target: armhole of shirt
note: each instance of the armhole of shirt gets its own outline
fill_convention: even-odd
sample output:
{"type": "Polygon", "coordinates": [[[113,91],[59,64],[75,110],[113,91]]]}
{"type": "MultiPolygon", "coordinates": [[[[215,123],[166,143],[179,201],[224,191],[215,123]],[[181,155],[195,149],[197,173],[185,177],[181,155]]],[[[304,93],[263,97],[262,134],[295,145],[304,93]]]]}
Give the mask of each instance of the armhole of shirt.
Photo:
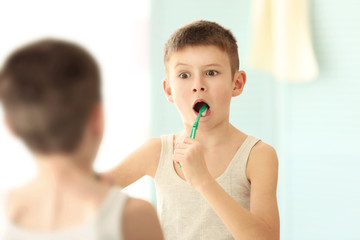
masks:
{"type": "Polygon", "coordinates": [[[245,145],[244,144],[243,154],[241,162],[241,170],[242,168],[241,174],[242,180],[250,190],[251,187],[251,184],[247,177],[247,171],[248,159],[249,159],[252,148],[261,140],[257,138],[252,136],[248,136],[244,143],[245,145]]]}
{"type": "Polygon", "coordinates": [[[163,135],[159,138],[161,138],[161,148],[160,157],[158,163],[157,169],[155,175],[154,180],[157,181],[161,175],[161,170],[162,172],[164,168],[166,168],[168,157],[167,155],[170,154],[169,152],[172,148],[171,144],[173,144],[173,135],[171,134],[169,135],[163,135]]]}

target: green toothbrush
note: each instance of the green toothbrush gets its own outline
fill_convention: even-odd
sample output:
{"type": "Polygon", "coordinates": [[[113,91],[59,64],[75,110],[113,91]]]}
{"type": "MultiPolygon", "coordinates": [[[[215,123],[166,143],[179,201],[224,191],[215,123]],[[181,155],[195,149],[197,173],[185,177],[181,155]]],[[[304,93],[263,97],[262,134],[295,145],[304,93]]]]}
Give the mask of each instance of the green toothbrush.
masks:
{"type": "Polygon", "coordinates": [[[193,125],[190,136],[191,138],[195,139],[195,135],[197,130],[200,118],[202,114],[206,109],[207,111],[208,106],[205,102],[200,109],[199,112],[199,113],[193,125]]]}
{"type": "MultiPolygon", "coordinates": [[[[205,102],[200,109],[199,112],[199,113],[193,125],[190,136],[193,139],[195,139],[195,135],[198,127],[199,121],[201,117],[201,116],[206,109],[207,111],[208,106],[205,102]]],[[[181,164],[179,165],[180,169],[182,167],[181,164]]]]}

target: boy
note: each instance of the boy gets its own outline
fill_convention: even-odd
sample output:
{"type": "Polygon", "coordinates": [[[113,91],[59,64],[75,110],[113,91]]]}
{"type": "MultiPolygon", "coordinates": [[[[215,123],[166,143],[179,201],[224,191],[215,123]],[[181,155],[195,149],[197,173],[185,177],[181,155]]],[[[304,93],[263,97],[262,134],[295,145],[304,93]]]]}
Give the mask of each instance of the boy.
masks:
{"type": "Polygon", "coordinates": [[[103,115],[100,91],[100,73],[96,62],[84,49],[72,43],[56,40],[42,40],[15,51],[6,61],[0,75],[0,98],[3,104],[6,122],[12,132],[24,142],[34,155],[38,169],[37,176],[25,185],[0,196],[0,239],[102,239],[162,239],[162,234],[155,210],[150,204],[142,200],[127,197],[119,187],[110,187],[94,177],[92,167],[103,133],[103,115]]]}
{"type": "Polygon", "coordinates": [[[279,220],[276,194],[278,162],[275,150],[270,146],[256,138],[245,134],[229,123],[230,102],[232,98],[241,94],[246,82],[246,73],[239,70],[239,63],[236,41],[231,32],[214,22],[196,21],[176,30],[165,45],[164,62],[167,77],[163,82],[163,89],[168,100],[175,104],[181,115],[185,129],[177,134],[151,139],[103,176],[120,185],[127,186],[143,176],[148,175],[154,178],[157,191],[158,211],[166,239],[264,239],[268,240],[279,239],[279,220]],[[195,140],[189,137],[191,129],[202,103],[209,105],[205,116],[201,117],[195,140]]]}

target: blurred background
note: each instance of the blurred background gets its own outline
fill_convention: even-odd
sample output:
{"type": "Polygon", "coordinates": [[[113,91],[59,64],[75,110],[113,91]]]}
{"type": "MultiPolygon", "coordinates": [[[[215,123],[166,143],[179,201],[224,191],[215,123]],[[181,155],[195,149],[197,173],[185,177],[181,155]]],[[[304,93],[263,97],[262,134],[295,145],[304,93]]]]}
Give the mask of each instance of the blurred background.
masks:
{"type": "MultiPolygon", "coordinates": [[[[176,1],[164,0],[98,1],[16,1],[6,2],[0,0],[0,64],[13,48],[27,41],[45,36],[59,37],[73,40],[87,47],[99,61],[103,75],[103,89],[106,114],[106,132],[95,167],[99,172],[115,165],[124,157],[148,138],[176,132],[182,129],[181,119],[174,106],[166,100],[162,91],[162,80],[165,76],[162,59],[164,43],[175,29],[191,21],[202,19],[215,21],[232,30],[238,41],[240,62],[240,68],[246,71],[248,79],[243,94],[233,99],[231,110],[231,123],[244,132],[258,137],[276,148],[279,158],[278,200],[281,220],[281,239],[292,240],[340,240],[360,239],[359,221],[360,211],[360,150],[360,93],[360,3],[355,0],[338,1],[334,0],[270,0],[266,1],[226,0],[188,0],[176,1]],[[292,75],[282,75],[276,67],[286,62],[288,69],[301,70],[292,75]],[[289,47],[283,56],[276,56],[283,45],[289,47]],[[259,31],[263,33],[262,45],[258,45],[259,31]],[[278,40],[284,35],[291,44],[278,40]],[[296,50],[289,58],[286,53],[296,50]],[[304,61],[291,61],[300,58],[304,61]]],[[[16,186],[32,176],[35,172],[30,155],[20,143],[9,135],[0,123],[0,190],[16,186]]],[[[150,178],[144,178],[126,190],[131,194],[155,202],[154,189],[150,178]]]]}
{"type": "MultiPolygon", "coordinates": [[[[80,44],[89,50],[98,61],[101,70],[103,83],[102,88],[105,113],[105,133],[95,166],[96,171],[103,171],[112,167],[147,139],[149,135],[150,124],[149,85],[149,16],[150,2],[146,0],[120,1],[107,1],[106,4],[100,1],[73,0],[55,1],[40,0],[28,1],[23,0],[5,1],[0,0],[0,66],[8,54],[19,46],[31,41],[46,37],[51,37],[70,40],[80,44]]],[[[20,184],[32,177],[36,172],[36,167],[32,160],[32,156],[20,142],[9,134],[3,123],[2,113],[0,108],[0,189],[12,187],[20,184]]],[[[145,178],[127,189],[129,193],[135,196],[151,200],[153,194],[152,185],[149,189],[149,180],[145,178]]]]}

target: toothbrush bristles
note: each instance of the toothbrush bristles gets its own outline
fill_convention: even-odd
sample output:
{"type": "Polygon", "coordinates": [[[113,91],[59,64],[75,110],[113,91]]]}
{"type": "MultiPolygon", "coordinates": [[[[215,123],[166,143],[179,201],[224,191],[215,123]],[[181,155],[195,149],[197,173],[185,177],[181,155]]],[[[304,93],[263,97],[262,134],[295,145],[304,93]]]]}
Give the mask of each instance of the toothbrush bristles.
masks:
{"type": "Polygon", "coordinates": [[[205,117],[208,109],[207,107],[202,114],[200,115],[204,117],[204,115],[205,117]]]}

